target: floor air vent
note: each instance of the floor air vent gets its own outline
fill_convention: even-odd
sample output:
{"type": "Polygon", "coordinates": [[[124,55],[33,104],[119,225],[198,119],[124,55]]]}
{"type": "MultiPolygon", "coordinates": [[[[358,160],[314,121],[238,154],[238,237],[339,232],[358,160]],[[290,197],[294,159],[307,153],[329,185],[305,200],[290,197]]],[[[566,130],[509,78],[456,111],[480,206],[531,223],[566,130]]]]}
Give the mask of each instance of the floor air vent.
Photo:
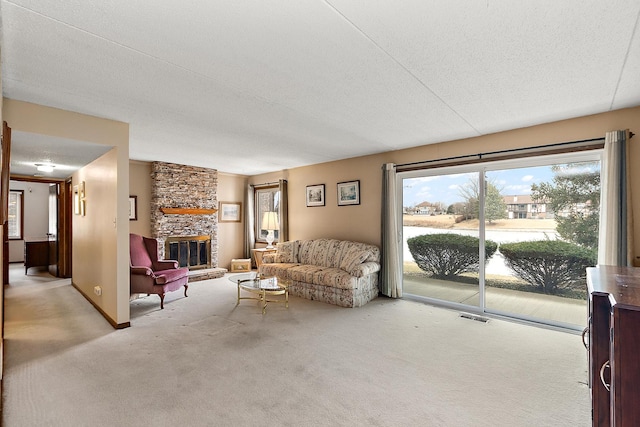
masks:
{"type": "Polygon", "coordinates": [[[461,312],[460,317],[467,319],[478,321],[483,323],[487,323],[489,320],[488,318],[472,314],[468,313],[462,313],[461,312]]]}

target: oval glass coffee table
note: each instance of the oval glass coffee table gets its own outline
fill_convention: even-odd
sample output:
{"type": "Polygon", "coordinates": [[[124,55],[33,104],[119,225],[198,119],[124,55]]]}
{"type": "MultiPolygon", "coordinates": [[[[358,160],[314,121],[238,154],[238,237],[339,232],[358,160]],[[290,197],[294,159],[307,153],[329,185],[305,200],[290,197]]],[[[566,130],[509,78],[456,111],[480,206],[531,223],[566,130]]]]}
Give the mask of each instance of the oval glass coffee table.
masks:
{"type": "Polygon", "coordinates": [[[288,308],[289,297],[288,288],[290,284],[290,280],[279,278],[275,276],[260,276],[250,273],[231,276],[228,278],[237,284],[237,307],[242,299],[260,300],[262,307],[262,314],[266,313],[267,303],[284,303],[286,308],[288,308]],[[270,299],[267,297],[276,295],[284,295],[284,299],[270,299]],[[257,296],[241,296],[241,290],[257,296]]]}

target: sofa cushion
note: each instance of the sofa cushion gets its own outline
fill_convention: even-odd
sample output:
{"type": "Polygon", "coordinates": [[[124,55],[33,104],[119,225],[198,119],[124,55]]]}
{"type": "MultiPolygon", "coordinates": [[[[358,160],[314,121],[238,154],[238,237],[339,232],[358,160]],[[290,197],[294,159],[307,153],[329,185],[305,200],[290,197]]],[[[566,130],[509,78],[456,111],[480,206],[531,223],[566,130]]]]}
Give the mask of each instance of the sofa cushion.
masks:
{"type": "Polygon", "coordinates": [[[371,251],[363,250],[358,247],[354,245],[350,247],[344,255],[338,267],[350,273],[353,270],[371,256],[371,251]]]}
{"type": "Polygon", "coordinates": [[[325,268],[312,274],[312,284],[342,289],[356,289],[357,278],[340,268],[325,268]]]}
{"type": "Polygon", "coordinates": [[[298,258],[301,264],[321,266],[327,266],[326,262],[329,252],[328,247],[329,249],[330,239],[317,239],[313,240],[301,241],[298,258]]]}
{"type": "Polygon", "coordinates": [[[289,278],[288,270],[293,267],[300,265],[296,263],[274,263],[272,264],[262,264],[260,267],[260,274],[266,276],[275,276],[283,278],[289,278]]]}
{"type": "Polygon", "coordinates": [[[330,240],[327,248],[328,252],[326,260],[326,264],[323,266],[334,268],[339,268],[341,261],[344,256],[344,252],[348,249],[349,245],[352,242],[331,239],[333,240],[330,240]]]}
{"type": "Polygon", "coordinates": [[[294,281],[310,283],[313,283],[313,275],[323,270],[325,268],[313,265],[298,265],[288,269],[287,272],[288,278],[294,281]]]}

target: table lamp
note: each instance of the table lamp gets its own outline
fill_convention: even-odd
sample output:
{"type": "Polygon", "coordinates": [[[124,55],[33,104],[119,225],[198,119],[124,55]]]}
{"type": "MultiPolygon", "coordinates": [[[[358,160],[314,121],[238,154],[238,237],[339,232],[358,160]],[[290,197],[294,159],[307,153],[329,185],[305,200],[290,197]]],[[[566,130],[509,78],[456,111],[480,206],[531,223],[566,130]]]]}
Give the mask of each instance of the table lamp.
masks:
{"type": "Polygon", "coordinates": [[[264,212],[262,220],[262,225],[261,230],[267,230],[267,234],[266,238],[267,244],[268,244],[266,248],[270,249],[274,247],[272,243],[274,239],[274,230],[279,230],[279,224],[277,214],[276,212],[264,212]]]}

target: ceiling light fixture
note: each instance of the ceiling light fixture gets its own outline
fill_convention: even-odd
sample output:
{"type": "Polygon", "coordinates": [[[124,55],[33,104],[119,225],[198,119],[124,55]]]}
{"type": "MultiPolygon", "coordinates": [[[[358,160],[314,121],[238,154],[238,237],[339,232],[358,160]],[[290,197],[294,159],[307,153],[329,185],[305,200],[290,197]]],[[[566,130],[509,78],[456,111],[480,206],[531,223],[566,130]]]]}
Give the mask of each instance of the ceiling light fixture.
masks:
{"type": "Polygon", "coordinates": [[[40,163],[35,165],[38,171],[43,172],[53,172],[55,165],[51,164],[46,164],[40,163]]]}

